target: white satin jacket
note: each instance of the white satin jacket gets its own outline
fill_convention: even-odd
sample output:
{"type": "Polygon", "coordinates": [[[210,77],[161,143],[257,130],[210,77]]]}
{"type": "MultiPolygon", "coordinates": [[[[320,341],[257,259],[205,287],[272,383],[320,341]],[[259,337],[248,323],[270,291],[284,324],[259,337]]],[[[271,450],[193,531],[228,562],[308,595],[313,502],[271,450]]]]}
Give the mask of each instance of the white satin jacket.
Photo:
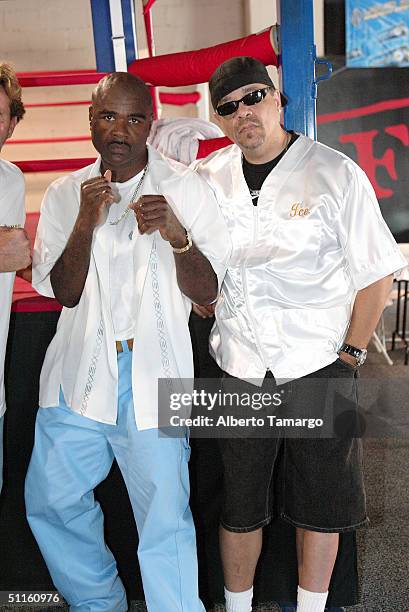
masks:
{"type": "Polygon", "coordinates": [[[233,245],[232,255],[216,310],[216,322],[211,335],[211,351],[221,368],[234,376],[246,379],[262,379],[269,368],[279,380],[297,378],[317,370],[335,361],[349,324],[354,297],[357,291],[403,267],[406,263],[381,215],[372,186],[363,171],[348,157],[304,136],[300,136],[264,181],[256,208],[252,203],[242,170],[241,150],[233,144],[196,164],[195,169],[213,188],[229,229],[233,245]]]}
{"type": "MultiPolygon", "coordinates": [[[[117,358],[110,306],[109,270],[110,230],[106,223],[94,231],[91,261],[85,286],[78,305],[73,308],[63,308],[56,334],[47,351],[40,379],[40,407],[58,407],[60,385],[67,403],[74,411],[97,421],[114,424],[117,416],[117,358]]],[[[139,430],[158,427],[157,379],[193,379],[193,363],[188,321],[192,302],[182,294],[177,284],[175,263],[171,247],[156,231],[150,235],[141,235],[135,230],[132,237],[136,288],[134,309],[135,319],[132,377],[136,424],[139,430]]],[[[189,230],[196,245],[209,258],[221,284],[230,250],[229,235],[211,190],[194,172],[178,163],[167,159],[149,146],[149,169],[141,189],[141,194],[163,194],[185,227],[189,230]]],[[[100,162],[99,158],[96,163],[52,183],[44,197],[36,239],[33,261],[33,285],[41,294],[54,297],[50,282],[50,272],[66,245],[79,211],[80,186],[83,181],[99,174],[100,162]]]]}

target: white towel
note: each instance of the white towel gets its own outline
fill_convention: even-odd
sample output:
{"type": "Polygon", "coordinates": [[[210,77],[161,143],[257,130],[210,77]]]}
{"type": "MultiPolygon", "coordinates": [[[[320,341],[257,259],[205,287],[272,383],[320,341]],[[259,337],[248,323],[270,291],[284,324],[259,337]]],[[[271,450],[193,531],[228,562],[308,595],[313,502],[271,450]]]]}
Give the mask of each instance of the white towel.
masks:
{"type": "Polygon", "coordinates": [[[164,155],[182,163],[188,165],[196,159],[199,146],[199,140],[204,140],[223,136],[223,132],[214,124],[202,119],[186,117],[187,118],[166,119],[155,120],[152,125],[151,131],[147,142],[164,155]]]}

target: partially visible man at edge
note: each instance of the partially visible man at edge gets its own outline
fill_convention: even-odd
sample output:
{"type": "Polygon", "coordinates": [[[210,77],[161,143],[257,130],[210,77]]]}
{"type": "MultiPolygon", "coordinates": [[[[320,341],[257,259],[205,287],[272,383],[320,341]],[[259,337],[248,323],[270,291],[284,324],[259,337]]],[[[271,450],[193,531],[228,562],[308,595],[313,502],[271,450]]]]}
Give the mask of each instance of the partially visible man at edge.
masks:
{"type": "MultiPolygon", "coordinates": [[[[208,83],[217,124],[234,143],[195,164],[196,170],[214,189],[232,238],[232,255],[215,312],[216,321],[210,339],[211,353],[228,377],[257,380],[267,386],[275,379],[300,379],[292,384],[302,398],[308,396],[307,377],[325,379],[350,377],[356,386],[357,369],[366,358],[366,348],[382,312],[391,287],[393,273],[407,264],[381,216],[373,189],[363,171],[348,157],[304,136],[283,130],[280,119],[284,98],[276,90],[263,64],[251,57],[235,57],[218,67],[208,83]]],[[[338,550],[339,532],[353,530],[367,523],[361,459],[361,442],[357,439],[265,439],[219,440],[224,470],[224,503],[220,531],[220,545],[224,571],[227,612],[250,612],[254,576],[262,545],[262,527],[271,521],[273,500],[269,496],[272,474],[280,444],[284,444],[282,517],[296,527],[299,583],[297,612],[322,612],[326,605],[329,584],[338,550]]],[[[196,311],[206,317],[213,309],[198,307],[196,311]]]]}
{"type": "Polygon", "coordinates": [[[167,159],[146,144],[153,118],[151,97],[145,83],[129,73],[112,73],[100,81],[93,94],[89,117],[93,144],[100,155],[95,164],[52,183],[43,200],[33,259],[33,286],[42,294],[56,297],[64,306],[55,336],[47,351],[40,379],[40,405],[36,422],[35,442],[26,482],[27,517],[56,586],[70,604],[70,611],[101,610],[120,612],[127,610],[125,591],[117,573],[115,560],[104,542],[102,511],[92,491],[107,475],[115,457],[124,478],[131,502],[139,535],[138,555],[148,612],[203,612],[198,592],[195,532],[189,505],[188,461],[190,448],[185,435],[177,438],[158,436],[157,379],[194,378],[188,320],[192,300],[210,303],[216,298],[229,253],[229,237],[211,190],[193,171],[167,159]]]}
{"type": "MultiPolygon", "coordinates": [[[[23,174],[15,165],[5,160],[0,159],[0,330],[0,492],[2,487],[3,442],[4,415],[6,408],[4,386],[4,365],[14,278],[16,271],[28,267],[31,261],[29,240],[23,227],[25,219],[25,188],[23,174]]],[[[21,88],[15,73],[9,64],[0,62],[0,151],[5,141],[10,138],[18,122],[23,118],[25,111],[21,96],[21,88]]]]}

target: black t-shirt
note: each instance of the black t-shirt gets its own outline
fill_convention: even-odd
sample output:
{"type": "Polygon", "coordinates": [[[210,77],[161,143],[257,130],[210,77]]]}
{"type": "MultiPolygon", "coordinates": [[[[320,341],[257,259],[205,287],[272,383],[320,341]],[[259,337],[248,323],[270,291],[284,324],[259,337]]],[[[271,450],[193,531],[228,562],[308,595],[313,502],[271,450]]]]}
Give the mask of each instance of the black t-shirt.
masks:
{"type": "Polygon", "coordinates": [[[273,168],[275,167],[298,137],[298,133],[290,132],[291,138],[287,146],[279,155],[269,162],[261,164],[252,164],[246,160],[244,156],[242,158],[243,173],[251,195],[253,204],[255,207],[257,204],[260,190],[264,181],[273,168]]]}

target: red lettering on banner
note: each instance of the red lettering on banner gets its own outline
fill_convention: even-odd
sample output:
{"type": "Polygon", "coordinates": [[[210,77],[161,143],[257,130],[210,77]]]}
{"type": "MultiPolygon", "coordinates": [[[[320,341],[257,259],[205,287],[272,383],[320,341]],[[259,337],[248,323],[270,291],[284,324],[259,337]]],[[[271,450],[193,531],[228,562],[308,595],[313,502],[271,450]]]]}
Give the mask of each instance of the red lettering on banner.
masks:
{"type": "Polygon", "coordinates": [[[397,124],[399,125],[390,126],[385,128],[385,132],[398,139],[402,142],[402,145],[409,146],[409,129],[407,125],[403,124],[397,124]]]}
{"type": "Polygon", "coordinates": [[[385,188],[379,185],[376,179],[376,171],[378,167],[385,167],[389,175],[394,180],[398,179],[395,166],[395,155],[392,148],[388,148],[381,158],[375,158],[373,148],[373,142],[375,137],[379,134],[378,130],[369,130],[371,131],[346,134],[339,137],[340,143],[347,143],[351,142],[355,147],[357,152],[357,163],[366,173],[379,199],[385,198],[393,196],[393,190],[385,188]]]}

